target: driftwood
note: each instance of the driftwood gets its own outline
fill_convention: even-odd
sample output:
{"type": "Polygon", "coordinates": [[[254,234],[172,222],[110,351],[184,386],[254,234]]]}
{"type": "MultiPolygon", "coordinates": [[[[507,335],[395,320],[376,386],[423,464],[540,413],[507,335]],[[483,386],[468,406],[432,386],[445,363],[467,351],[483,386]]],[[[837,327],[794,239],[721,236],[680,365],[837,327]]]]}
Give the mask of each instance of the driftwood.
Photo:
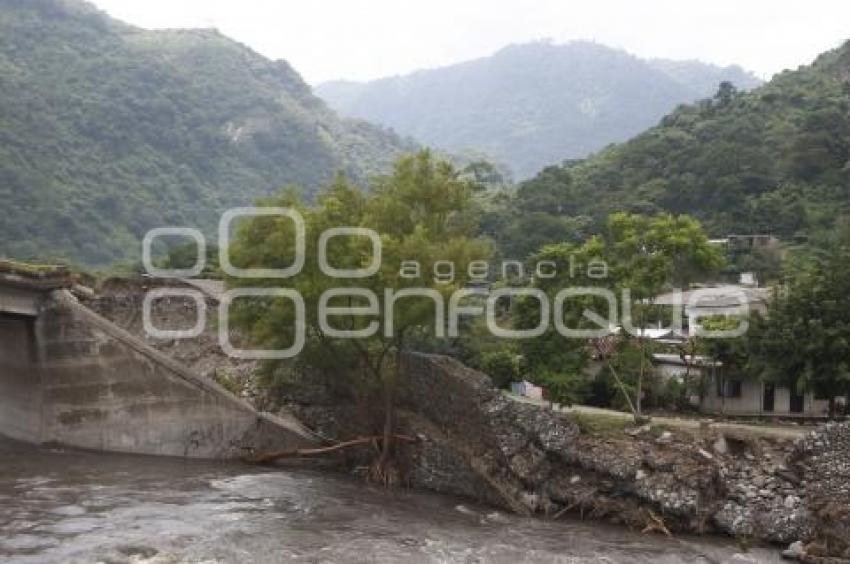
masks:
{"type": "MultiPolygon", "coordinates": [[[[334,453],[348,448],[370,444],[377,445],[383,440],[383,436],[375,436],[361,437],[351,440],[338,443],[327,447],[298,449],[260,454],[246,459],[250,462],[260,464],[270,463],[281,459],[317,456],[334,453]]],[[[403,442],[412,443],[418,442],[416,438],[408,435],[393,434],[393,439],[403,442]]]]}
{"type": "Polygon", "coordinates": [[[658,516],[649,509],[647,523],[642,532],[643,533],[655,532],[662,533],[669,537],[673,536],[666,526],[662,518],[658,516]]]}

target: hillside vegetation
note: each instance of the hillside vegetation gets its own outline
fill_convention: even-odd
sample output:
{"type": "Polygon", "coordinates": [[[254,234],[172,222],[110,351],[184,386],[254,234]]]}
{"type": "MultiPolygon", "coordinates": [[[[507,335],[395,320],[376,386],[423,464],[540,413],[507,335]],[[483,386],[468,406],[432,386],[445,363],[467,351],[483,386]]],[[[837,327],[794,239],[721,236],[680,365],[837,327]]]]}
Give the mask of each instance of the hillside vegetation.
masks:
{"type": "Polygon", "coordinates": [[[764,86],[744,93],[725,83],[712,98],[694,104],[682,106],[662,119],[661,123],[625,143],[609,147],[585,160],[547,168],[519,188],[514,206],[528,214],[540,214],[549,224],[585,227],[591,230],[613,210],[652,213],[663,211],[691,214],[701,220],[711,234],[768,232],[785,239],[808,240],[824,238],[837,219],[850,211],[850,43],[820,56],[812,65],[781,73],[764,86]]]}
{"type": "Polygon", "coordinates": [[[456,152],[475,148],[510,166],[517,178],[528,178],[545,165],[584,156],[613,142],[623,141],[653,125],[677,105],[712,95],[722,80],[732,81],[741,89],[759,85],[759,80],[737,67],[720,68],[695,61],[642,60],[623,51],[588,42],[561,44],[540,42],[507,47],[488,57],[399,77],[390,77],[365,83],[338,81],[318,85],[316,92],[342,113],[391,127],[402,134],[456,152]]]}
{"type": "Polygon", "coordinates": [[[224,208],[250,204],[258,195],[268,195],[291,183],[311,192],[341,169],[356,179],[385,170],[397,154],[411,147],[396,135],[363,122],[338,118],[312,91],[286,62],[269,60],[212,30],[145,31],[113,20],[79,0],[0,0],[0,197],[4,211],[0,227],[0,256],[23,258],[67,258],[95,265],[125,258],[139,259],[138,241],[149,228],[168,224],[212,229],[224,208]]]}

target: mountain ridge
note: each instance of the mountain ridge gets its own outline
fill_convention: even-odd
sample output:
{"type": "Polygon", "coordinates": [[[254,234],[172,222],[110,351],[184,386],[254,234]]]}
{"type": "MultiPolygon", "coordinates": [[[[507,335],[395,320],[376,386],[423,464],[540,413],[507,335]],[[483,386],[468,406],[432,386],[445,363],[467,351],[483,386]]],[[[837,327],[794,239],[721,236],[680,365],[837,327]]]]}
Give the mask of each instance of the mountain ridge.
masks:
{"type": "Polygon", "coordinates": [[[544,41],[509,45],[488,56],[432,69],[423,69],[407,74],[363,82],[333,81],[317,85],[314,91],[342,114],[370,120],[422,141],[456,152],[472,147],[484,151],[497,161],[507,163],[521,177],[529,176],[544,166],[564,158],[579,158],[612,142],[622,141],[650,126],[677,105],[713,94],[720,82],[731,78],[747,87],[760,83],[756,77],[733,66],[723,68],[700,63],[703,75],[709,74],[718,81],[709,90],[704,83],[694,88],[687,85],[687,74],[699,74],[692,62],[677,62],[678,73],[662,60],[646,61],[621,50],[586,41],[561,44],[544,41]]]}

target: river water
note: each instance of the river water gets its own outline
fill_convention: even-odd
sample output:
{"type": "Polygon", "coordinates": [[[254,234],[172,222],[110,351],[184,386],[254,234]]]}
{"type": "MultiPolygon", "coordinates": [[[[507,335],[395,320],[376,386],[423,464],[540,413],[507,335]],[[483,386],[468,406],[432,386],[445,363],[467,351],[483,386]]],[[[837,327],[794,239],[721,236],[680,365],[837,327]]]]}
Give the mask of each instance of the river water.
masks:
{"type": "Polygon", "coordinates": [[[691,538],[668,539],[632,533],[620,528],[574,520],[549,521],[521,518],[455,498],[371,487],[360,480],[308,471],[272,470],[241,465],[188,460],[89,453],[38,448],[0,439],[0,562],[43,563],[126,563],[141,564],[263,562],[496,562],[510,564],[522,562],[564,562],[654,563],[679,562],[780,562],[774,549],[756,549],[742,555],[734,544],[721,539],[691,538]]]}

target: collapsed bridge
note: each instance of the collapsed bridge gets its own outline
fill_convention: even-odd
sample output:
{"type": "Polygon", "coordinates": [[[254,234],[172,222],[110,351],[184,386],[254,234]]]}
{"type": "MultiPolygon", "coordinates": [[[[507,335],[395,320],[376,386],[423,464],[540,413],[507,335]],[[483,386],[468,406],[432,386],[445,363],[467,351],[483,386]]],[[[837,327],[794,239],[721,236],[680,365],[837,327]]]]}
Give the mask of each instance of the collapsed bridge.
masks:
{"type": "Polygon", "coordinates": [[[295,420],[262,413],[211,380],[197,374],[80,303],[72,292],[73,278],[65,268],[24,269],[12,263],[0,262],[0,434],[34,444],[54,444],[105,451],[204,458],[239,458],[260,451],[293,449],[317,443],[313,435],[295,420]]]}

